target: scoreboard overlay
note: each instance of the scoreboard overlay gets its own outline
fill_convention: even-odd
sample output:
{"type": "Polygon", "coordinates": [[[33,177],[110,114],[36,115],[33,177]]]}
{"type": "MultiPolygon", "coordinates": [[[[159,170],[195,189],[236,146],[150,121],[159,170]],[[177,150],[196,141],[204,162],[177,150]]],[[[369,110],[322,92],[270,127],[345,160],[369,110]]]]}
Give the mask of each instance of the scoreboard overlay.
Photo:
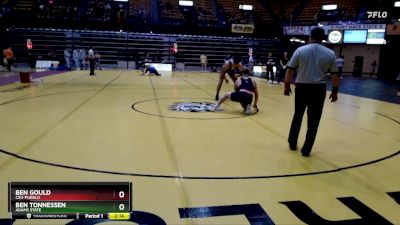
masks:
{"type": "Polygon", "coordinates": [[[9,195],[9,206],[8,210],[13,218],[18,219],[112,219],[124,220],[128,218],[132,209],[131,199],[132,184],[128,182],[38,182],[10,182],[8,187],[9,195]]]}

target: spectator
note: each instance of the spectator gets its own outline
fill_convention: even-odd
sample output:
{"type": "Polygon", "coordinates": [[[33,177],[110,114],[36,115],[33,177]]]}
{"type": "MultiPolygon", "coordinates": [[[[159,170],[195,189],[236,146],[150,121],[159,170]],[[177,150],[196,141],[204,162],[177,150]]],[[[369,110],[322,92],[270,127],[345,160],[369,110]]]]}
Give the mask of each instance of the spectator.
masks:
{"type": "Polygon", "coordinates": [[[200,61],[202,69],[202,72],[206,72],[207,70],[207,56],[204,54],[203,53],[200,57],[200,61]]]}
{"type": "Polygon", "coordinates": [[[80,56],[79,49],[74,49],[73,52],[73,58],[76,70],[80,70],[81,65],[80,64],[80,56]]]}
{"type": "Polygon", "coordinates": [[[343,79],[342,70],[343,70],[344,62],[344,56],[340,55],[337,59],[336,62],[338,69],[338,74],[339,72],[340,79],[343,79]]]}
{"type": "Polygon", "coordinates": [[[12,49],[12,48],[10,45],[8,48],[4,50],[4,54],[7,62],[7,70],[10,71],[11,71],[11,69],[14,63],[15,59],[14,60],[14,55],[12,49]]]}
{"type": "Polygon", "coordinates": [[[278,85],[280,83],[281,79],[286,73],[287,69],[287,65],[289,61],[288,54],[286,51],[283,53],[282,59],[281,57],[280,62],[280,69],[277,81],[278,81],[278,85]]]}
{"type": "Polygon", "coordinates": [[[272,53],[270,52],[268,53],[267,64],[267,69],[266,73],[268,74],[266,74],[267,82],[268,82],[272,84],[274,81],[274,77],[275,77],[273,69],[274,65],[275,67],[275,62],[272,56],[272,53]]]}
{"type": "Polygon", "coordinates": [[[372,67],[372,69],[370,73],[370,76],[373,76],[375,73],[375,69],[376,71],[377,64],[376,60],[374,60],[371,65],[372,67]]]}
{"type": "Polygon", "coordinates": [[[102,70],[100,61],[101,57],[101,56],[96,50],[95,53],[95,60],[96,64],[95,65],[95,69],[100,70],[102,70]]]}
{"type": "Polygon", "coordinates": [[[57,60],[57,58],[56,53],[54,49],[53,49],[49,51],[48,54],[48,59],[53,61],[57,60]]]}
{"type": "Polygon", "coordinates": [[[79,57],[79,58],[81,69],[86,70],[87,68],[86,61],[87,63],[87,56],[86,52],[84,48],[82,48],[81,50],[80,48],[79,57]]]}
{"type": "Polygon", "coordinates": [[[70,60],[71,54],[70,54],[68,49],[67,48],[64,50],[64,54],[65,64],[66,68],[68,69],[72,68],[70,66],[70,60]]]}

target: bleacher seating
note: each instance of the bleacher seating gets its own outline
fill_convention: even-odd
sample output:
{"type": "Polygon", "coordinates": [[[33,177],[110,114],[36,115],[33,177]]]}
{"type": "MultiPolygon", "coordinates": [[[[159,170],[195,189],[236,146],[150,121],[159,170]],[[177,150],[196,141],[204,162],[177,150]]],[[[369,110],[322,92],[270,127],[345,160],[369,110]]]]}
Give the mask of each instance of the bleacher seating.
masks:
{"type": "Polygon", "coordinates": [[[354,18],[357,16],[360,6],[357,6],[357,4],[356,0],[350,0],[352,1],[346,0],[310,0],[306,6],[302,11],[298,18],[298,23],[311,23],[317,20],[317,17],[318,13],[321,9],[322,5],[329,4],[337,4],[340,12],[341,17],[340,15],[337,19],[341,19],[346,20],[354,18]]]}
{"type": "Polygon", "coordinates": [[[253,23],[253,22],[250,16],[244,13],[239,10],[239,5],[244,3],[239,0],[217,0],[219,6],[225,18],[227,23],[232,24],[232,23],[245,24],[253,23]]]}
{"type": "Polygon", "coordinates": [[[171,62],[172,54],[170,50],[175,42],[178,46],[178,52],[176,55],[176,62],[185,63],[186,66],[199,66],[199,58],[201,54],[207,54],[210,65],[221,66],[226,55],[240,55],[245,62],[247,60],[249,48],[253,48],[257,60],[263,60],[269,52],[273,52],[274,56],[278,56],[281,45],[280,41],[263,39],[249,39],[233,37],[215,37],[180,35],[162,35],[116,32],[98,31],[46,29],[28,29],[16,28],[7,32],[4,40],[13,46],[15,54],[19,62],[28,60],[26,54],[26,39],[31,39],[33,44],[33,53],[40,59],[47,59],[49,52],[54,50],[57,58],[63,58],[63,51],[68,48],[71,54],[73,49],[79,49],[83,48],[87,50],[92,46],[100,53],[102,64],[106,64],[115,68],[119,61],[136,61],[138,65],[143,62],[146,55],[149,54],[153,62],[171,62]]]}
{"type": "Polygon", "coordinates": [[[262,39],[264,40],[258,40],[235,38],[207,37],[180,37],[176,39],[179,46],[179,51],[177,55],[177,62],[184,62],[186,66],[199,66],[200,55],[205,54],[207,55],[209,65],[213,65],[220,67],[223,63],[226,56],[228,55],[241,57],[242,61],[246,63],[248,59],[249,48],[252,48],[258,62],[264,60],[269,52],[273,52],[274,56],[278,56],[281,45],[280,41],[262,39]]]}
{"type": "Polygon", "coordinates": [[[183,14],[180,12],[179,7],[178,1],[172,0],[160,0],[159,5],[159,11],[162,18],[167,19],[183,21],[183,14]]]}
{"type": "Polygon", "coordinates": [[[11,7],[10,0],[1,0],[0,3],[0,17],[4,17],[6,16],[10,13],[11,9],[11,7]]]}
{"type": "Polygon", "coordinates": [[[147,0],[129,0],[129,15],[132,15],[139,18],[144,18],[147,16],[151,15],[151,9],[152,11],[151,5],[151,1],[147,0]]]}
{"type": "Polygon", "coordinates": [[[20,2],[19,0],[15,6],[14,10],[19,11],[31,11],[34,6],[35,6],[37,1],[35,0],[20,0],[20,2]]]}
{"type": "Polygon", "coordinates": [[[255,24],[254,36],[272,38],[281,36],[281,25],[289,22],[293,25],[308,25],[316,22],[318,13],[323,4],[333,3],[338,4],[340,13],[337,19],[345,21],[359,19],[360,11],[366,9],[361,7],[360,0],[272,0],[267,2],[260,0],[249,0],[244,3],[254,5],[254,11],[247,11],[239,10],[239,5],[245,2],[238,0],[195,0],[193,8],[180,7],[177,0],[129,0],[129,2],[120,2],[109,0],[89,0],[83,1],[71,0],[1,0],[4,4],[0,10],[1,18],[6,25],[20,27],[49,27],[79,29],[128,30],[138,32],[182,33],[203,34],[227,35],[231,33],[230,28],[231,23],[248,24],[255,24]]]}
{"type": "Polygon", "coordinates": [[[270,1],[271,6],[276,15],[284,22],[288,22],[290,21],[295,8],[296,8],[299,3],[299,1],[289,0],[284,1],[278,0],[274,0],[270,1]]]}
{"type": "Polygon", "coordinates": [[[272,24],[274,22],[271,14],[267,10],[265,6],[267,3],[257,0],[253,0],[244,2],[239,0],[217,0],[218,5],[228,24],[234,23],[245,24],[253,24],[258,25],[258,31],[262,30],[266,28],[268,24],[272,24]],[[239,10],[239,4],[248,4],[253,6],[253,11],[249,11],[239,10]]]}
{"type": "Polygon", "coordinates": [[[195,1],[195,8],[198,16],[197,18],[199,22],[200,25],[211,26],[215,26],[218,22],[218,20],[216,12],[214,8],[213,1],[210,2],[209,0],[197,0],[199,1],[195,1]]]}
{"type": "Polygon", "coordinates": [[[264,5],[259,2],[259,1],[256,0],[250,3],[253,4],[255,13],[257,17],[256,23],[257,22],[261,21],[263,23],[272,23],[273,21],[272,17],[271,16],[267,11],[264,5]]]}

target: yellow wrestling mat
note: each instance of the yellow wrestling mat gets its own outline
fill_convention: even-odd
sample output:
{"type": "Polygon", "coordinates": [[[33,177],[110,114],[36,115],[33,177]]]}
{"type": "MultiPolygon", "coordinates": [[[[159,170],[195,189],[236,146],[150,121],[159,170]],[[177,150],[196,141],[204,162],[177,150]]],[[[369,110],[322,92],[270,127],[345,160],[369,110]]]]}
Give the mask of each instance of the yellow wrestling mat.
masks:
{"type": "MultiPolygon", "coordinates": [[[[95,224],[205,224],[209,225],[332,224],[400,224],[400,105],[347,95],[339,94],[339,101],[331,104],[327,97],[315,145],[309,158],[302,157],[299,151],[290,151],[286,142],[294,109],[294,96],[288,97],[283,95],[283,86],[267,84],[265,80],[257,79],[260,96],[258,113],[251,116],[244,116],[240,104],[228,101],[222,105],[223,112],[184,112],[171,110],[171,106],[180,102],[213,103],[218,75],[209,73],[174,72],[172,76],[160,77],[139,76],[139,71],[98,71],[95,77],[88,76],[88,71],[76,71],[44,78],[43,83],[24,87],[20,84],[13,84],[0,87],[0,224],[65,224],[72,225],[95,224]],[[23,219],[11,220],[8,210],[8,182],[86,182],[132,182],[132,211],[130,221],[23,219]]],[[[304,140],[307,121],[305,115],[298,144],[300,148],[304,140]]],[[[232,80],[228,85],[224,83],[220,95],[233,89],[232,80]]]]}

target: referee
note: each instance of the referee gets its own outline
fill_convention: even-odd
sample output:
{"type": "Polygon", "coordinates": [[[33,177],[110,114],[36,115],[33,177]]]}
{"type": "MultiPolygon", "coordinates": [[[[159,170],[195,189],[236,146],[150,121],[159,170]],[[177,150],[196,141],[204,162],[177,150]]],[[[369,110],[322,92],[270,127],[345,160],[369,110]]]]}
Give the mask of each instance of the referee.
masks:
{"type": "Polygon", "coordinates": [[[95,58],[94,47],[90,47],[90,50],[89,48],[87,57],[89,62],[90,68],[90,74],[88,75],[92,76],[96,74],[94,73],[95,67],[95,58]]]}
{"type": "Polygon", "coordinates": [[[321,44],[324,37],[324,29],[319,27],[314,27],[310,32],[309,44],[296,49],[289,63],[285,78],[285,86],[284,95],[288,96],[292,93],[290,88],[290,84],[293,80],[294,74],[297,72],[295,94],[295,110],[291,126],[288,140],[289,146],[292,151],[297,150],[297,142],[302,121],[303,116],[306,108],[308,117],[307,125],[308,127],[305,141],[301,150],[302,156],[309,157],[314,143],[323,109],[324,102],[326,95],[326,75],[329,71],[332,76],[332,80],[333,88],[330,96],[331,102],[336,102],[340,79],[338,75],[338,69],[336,63],[336,58],[334,52],[321,44]]]}

